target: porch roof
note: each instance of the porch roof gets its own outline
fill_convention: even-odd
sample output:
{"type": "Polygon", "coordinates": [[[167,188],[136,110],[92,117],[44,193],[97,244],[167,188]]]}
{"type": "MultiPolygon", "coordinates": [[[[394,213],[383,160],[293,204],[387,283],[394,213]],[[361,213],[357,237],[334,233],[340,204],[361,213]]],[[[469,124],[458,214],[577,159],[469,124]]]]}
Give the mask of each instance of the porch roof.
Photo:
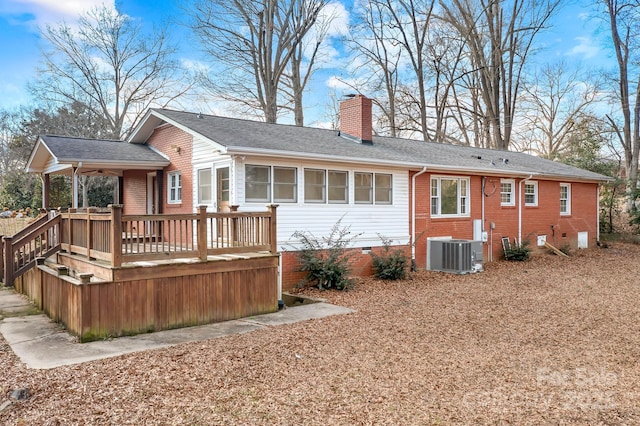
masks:
{"type": "Polygon", "coordinates": [[[173,125],[191,134],[208,140],[225,154],[275,156],[280,158],[305,159],[318,159],[334,161],[384,165],[416,169],[424,167],[434,172],[462,172],[500,176],[527,177],[600,182],[609,180],[609,177],[524,153],[476,148],[467,146],[429,142],[408,139],[373,136],[373,143],[359,143],[340,135],[340,131],[261,122],[162,109],[151,109],[129,138],[130,142],[143,144],[157,126],[165,122],[173,125]]]}
{"type": "Polygon", "coordinates": [[[26,170],[31,173],[66,174],[70,173],[74,168],[78,168],[80,174],[117,174],[126,169],[153,170],[161,169],[169,164],[169,160],[146,145],[132,144],[117,140],[103,139],[95,139],[50,135],[42,135],[38,138],[27,163],[26,170]]]}

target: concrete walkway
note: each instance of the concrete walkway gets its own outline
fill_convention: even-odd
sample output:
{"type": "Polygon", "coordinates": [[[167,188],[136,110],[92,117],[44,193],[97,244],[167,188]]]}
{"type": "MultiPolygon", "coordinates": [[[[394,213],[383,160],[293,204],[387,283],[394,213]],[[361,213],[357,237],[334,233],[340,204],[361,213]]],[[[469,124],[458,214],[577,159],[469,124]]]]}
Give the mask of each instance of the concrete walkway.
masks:
{"type": "Polygon", "coordinates": [[[274,313],[218,323],[157,332],[88,343],[76,343],[76,339],[43,314],[27,315],[34,307],[21,295],[17,294],[12,290],[2,289],[0,293],[0,331],[14,352],[29,368],[46,369],[112,357],[128,353],[168,347],[183,343],[207,340],[230,335],[251,332],[269,327],[335,315],[353,313],[351,309],[325,303],[316,303],[290,307],[274,313]]]}

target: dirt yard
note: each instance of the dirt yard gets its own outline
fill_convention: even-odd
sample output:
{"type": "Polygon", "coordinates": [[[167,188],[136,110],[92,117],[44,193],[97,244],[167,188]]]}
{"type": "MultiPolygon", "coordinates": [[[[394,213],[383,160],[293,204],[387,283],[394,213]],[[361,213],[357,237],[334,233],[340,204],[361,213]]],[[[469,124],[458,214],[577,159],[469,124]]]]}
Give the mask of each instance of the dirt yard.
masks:
{"type": "Polygon", "coordinates": [[[640,246],[615,244],[605,249],[596,248],[576,253],[567,259],[547,254],[525,263],[491,263],[483,273],[461,276],[422,272],[403,282],[359,281],[351,292],[313,294],[358,311],[353,314],[277,327],[263,331],[45,371],[26,370],[0,337],[0,405],[15,388],[29,388],[32,397],[14,403],[0,413],[0,423],[10,425],[125,424],[198,425],[221,424],[343,425],[554,424],[640,424],[640,246]]]}

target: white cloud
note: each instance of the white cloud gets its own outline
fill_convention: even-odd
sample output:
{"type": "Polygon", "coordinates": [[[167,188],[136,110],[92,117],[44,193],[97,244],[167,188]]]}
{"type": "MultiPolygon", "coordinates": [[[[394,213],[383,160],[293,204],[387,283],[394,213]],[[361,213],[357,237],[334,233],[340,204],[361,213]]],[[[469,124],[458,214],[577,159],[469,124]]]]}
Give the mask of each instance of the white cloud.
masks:
{"type": "Polygon", "coordinates": [[[588,37],[576,37],[575,40],[579,43],[568,51],[567,55],[571,56],[576,55],[581,55],[586,59],[591,58],[596,56],[600,53],[600,49],[598,45],[594,43],[592,39],[588,37]]]}
{"type": "Polygon", "coordinates": [[[48,25],[61,23],[63,21],[70,23],[75,22],[81,14],[95,7],[104,5],[115,10],[115,0],[2,0],[0,3],[0,14],[7,16],[12,23],[26,25],[34,29],[48,25]]]}
{"type": "Polygon", "coordinates": [[[181,58],[180,61],[184,69],[194,72],[199,73],[206,73],[210,70],[211,66],[202,61],[185,58],[181,58]]]}
{"type": "Polygon", "coordinates": [[[349,13],[342,2],[332,2],[325,5],[318,17],[317,22],[321,25],[325,22],[329,21],[329,26],[326,34],[330,37],[337,37],[349,35],[349,13]]]}

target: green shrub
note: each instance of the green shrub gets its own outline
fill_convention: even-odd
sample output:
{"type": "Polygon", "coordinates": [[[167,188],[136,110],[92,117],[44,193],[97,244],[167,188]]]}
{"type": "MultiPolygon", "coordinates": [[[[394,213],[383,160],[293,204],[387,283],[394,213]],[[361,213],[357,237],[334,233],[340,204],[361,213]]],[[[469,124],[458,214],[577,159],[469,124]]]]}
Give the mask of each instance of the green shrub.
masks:
{"type": "Polygon", "coordinates": [[[529,259],[531,251],[529,247],[529,242],[525,240],[518,244],[513,245],[509,248],[505,250],[505,259],[512,261],[525,261],[529,259]]]}
{"type": "Polygon", "coordinates": [[[406,278],[408,261],[405,252],[401,249],[391,250],[391,243],[392,241],[384,237],[381,237],[383,243],[384,249],[379,255],[371,251],[372,261],[372,265],[375,276],[380,279],[387,280],[398,280],[406,278]]]}
{"type": "Polygon", "coordinates": [[[293,235],[299,242],[302,248],[297,250],[297,259],[299,263],[298,271],[306,272],[306,276],[302,284],[314,286],[320,289],[333,289],[344,290],[352,283],[349,278],[350,270],[349,262],[351,255],[347,249],[360,234],[351,235],[350,227],[341,227],[341,218],[332,228],[328,237],[317,237],[307,231],[296,231],[293,235]]]}

